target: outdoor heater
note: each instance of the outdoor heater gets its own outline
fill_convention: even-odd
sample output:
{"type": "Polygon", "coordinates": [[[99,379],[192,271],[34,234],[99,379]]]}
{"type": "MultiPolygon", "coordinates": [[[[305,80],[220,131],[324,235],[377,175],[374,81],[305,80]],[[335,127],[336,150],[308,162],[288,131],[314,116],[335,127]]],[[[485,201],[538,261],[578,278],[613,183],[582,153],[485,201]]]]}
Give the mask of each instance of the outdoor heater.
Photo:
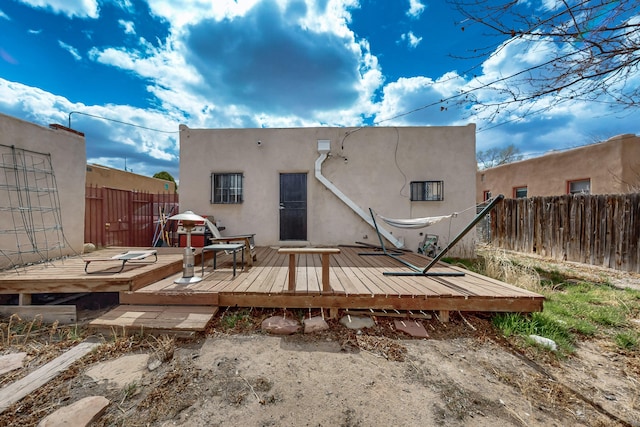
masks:
{"type": "Polygon", "coordinates": [[[195,259],[192,246],[191,248],[191,233],[196,223],[205,221],[205,219],[191,211],[185,211],[185,212],[169,217],[168,220],[180,221],[186,232],[186,245],[183,258],[183,276],[173,282],[177,284],[187,284],[196,283],[202,280],[202,277],[194,276],[194,267],[195,259]]]}

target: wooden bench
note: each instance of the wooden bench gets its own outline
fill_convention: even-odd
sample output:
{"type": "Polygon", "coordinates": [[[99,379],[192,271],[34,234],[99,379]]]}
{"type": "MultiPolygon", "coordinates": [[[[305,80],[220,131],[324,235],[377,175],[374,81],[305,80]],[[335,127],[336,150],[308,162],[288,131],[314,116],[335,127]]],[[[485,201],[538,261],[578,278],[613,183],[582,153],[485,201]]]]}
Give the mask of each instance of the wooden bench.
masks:
{"type": "Polygon", "coordinates": [[[143,250],[141,251],[130,251],[123,253],[112,256],[114,257],[98,258],[84,258],[85,266],[85,272],[88,274],[94,274],[95,272],[91,273],[88,271],[88,267],[91,262],[117,261],[122,262],[119,270],[114,273],[120,273],[124,269],[126,262],[137,263],[154,263],[157,261],[157,250],[143,250]],[[141,261],[152,255],[156,258],[152,261],[141,261]]]}
{"type": "Polygon", "coordinates": [[[331,292],[329,280],[329,273],[330,255],[340,253],[340,249],[336,248],[312,248],[306,247],[304,248],[280,248],[277,253],[289,254],[289,265],[288,269],[289,273],[288,290],[294,292],[296,288],[296,255],[303,254],[320,254],[322,257],[322,292],[331,292]]]}

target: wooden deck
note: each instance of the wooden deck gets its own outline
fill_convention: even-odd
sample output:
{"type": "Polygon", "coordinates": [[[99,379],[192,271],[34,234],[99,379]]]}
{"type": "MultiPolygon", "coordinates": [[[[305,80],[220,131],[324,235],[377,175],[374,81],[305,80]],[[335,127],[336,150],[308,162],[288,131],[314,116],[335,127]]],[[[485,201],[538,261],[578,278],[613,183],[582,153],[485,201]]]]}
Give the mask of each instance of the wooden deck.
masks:
{"type": "MultiPolygon", "coordinates": [[[[322,291],[322,263],[320,254],[298,254],[295,291],[288,291],[288,255],[279,253],[275,248],[259,247],[257,251],[257,260],[252,267],[246,268],[233,277],[230,255],[218,259],[218,267],[214,272],[208,259],[202,281],[194,284],[180,285],[172,282],[182,274],[175,275],[146,286],[136,287],[121,293],[121,304],[202,305],[290,308],[329,308],[470,311],[507,312],[533,312],[542,310],[544,296],[462,269],[444,264],[438,264],[430,271],[435,272],[457,271],[467,273],[463,276],[447,277],[384,276],[382,272],[409,271],[407,267],[386,256],[361,256],[360,253],[372,251],[366,248],[340,247],[341,254],[332,255],[330,266],[330,291],[322,291]]],[[[430,259],[414,253],[408,253],[401,256],[413,265],[426,266],[430,259]]],[[[196,276],[201,274],[200,263],[196,268],[196,276]]]]}
{"type": "Polygon", "coordinates": [[[106,258],[126,251],[132,248],[110,248],[91,253],[85,256],[77,256],[0,272],[0,294],[72,293],[97,292],[120,292],[148,285],[182,270],[183,248],[158,248],[158,260],[154,263],[127,263],[122,272],[116,273],[120,268],[122,262],[104,262],[99,265],[91,266],[92,274],[88,274],[84,271],[85,265],[84,258],[106,258]]]}
{"type": "MultiPolygon", "coordinates": [[[[360,253],[371,253],[371,249],[362,247],[340,247],[340,253],[331,255],[329,273],[330,289],[322,291],[322,262],[320,254],[297,254],[296,281],[295,290],[289,290],[288,272],[289,255],[278,252],[277,248],[259,247],[257,251],[257,261],[251,266],[238,267],[237,275],[232,275],[232,255],[218,255],[217,270],[212,270],[211,253],[207,253],[206,267],[201,274],[201,252],[196,250],[195,275],[204,277],[201,281],[187,285],[173,283],[182,276],[183,248],[158,248],[158,259],[156,263],[127,264],[121,273],[113,273],[121,267],[118,263],[100,263],[101,271],[85,274],[83,258],[75,257],[46,264],[0,272],[0,294],[120,292],[120,304],[131,306],[127,309],[139,317],[145,306],[160,306],[173,307],[181,313],[175,320],[182,325],[189,316],[186,307],[193,306],[193,313],[200,313],[204,306],[213,307],[323,308],[331,310],[334,314],[340,309],[423,311],[437,311],[446,318],[451,311],[496,312],[527,312],[542,311],[544,296],[460,268],[439,263],[430,272],[464,272],[465,276],[384,276],[383,272],[408,272],[409,268],[387,256],[364,256],[360,253]]],[[[431,259],[414,253],[406,253],[401,257],[415,266],[426,266],[431,259]]],[[[131,248],[114,248],[91,254],[104,257],[123,252],[131,248]]],[[[203,313],[215,314],[215,310],[205,310],[203,313]]]]}

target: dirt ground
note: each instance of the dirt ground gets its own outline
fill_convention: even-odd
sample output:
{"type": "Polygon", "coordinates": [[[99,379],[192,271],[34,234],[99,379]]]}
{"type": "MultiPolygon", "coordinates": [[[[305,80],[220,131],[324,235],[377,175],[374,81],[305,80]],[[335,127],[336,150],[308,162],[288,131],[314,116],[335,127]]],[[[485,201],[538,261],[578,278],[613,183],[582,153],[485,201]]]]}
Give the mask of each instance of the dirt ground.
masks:
{"type": "MultiPolygon", "coordinates": [[[[359,331],[347,329],[336,320],[329,320],[330,329],[319,333],[269,336],[259,330],[262,319],[283,311],[252,310],[229,330],[228,320],[241,311],[230,309],[219,314],[207,333],[192,339],[120,337],[117,341],[106,337],[102,347],[53,381],[0,414],[0,425],[35,426],[44,416],[85,396],[103,395],[111,402],[96,426],[430,426],[640,426],[640,357],[637,352],[624,352],[597,340],[581,342],[574,357],[558,359],[545,350],[529,348],[522,353],[516,343],[505,340],[492,326],[488,314],[452,313],[450,323],[441,323],[436,317],[421,320],[430,336],[426,339],[410,338],[394,328],[392,318],[375,316],[376,326],[359,331]]],[[[31,343],[20,347],[30,355],[24,370],[0,376],[1,387],[47,361],[41,353],[43,344],[31,343]]],[[[318,315],[300,310],[285,313],[290,317],[318,315]]],[[[47,347],[52,358],[64,349],[47,347]]],[[[6,345],[0,353],[17,350],[6,345]]],[[[636,275],[627,278],[635,283],[636,275]]]]}

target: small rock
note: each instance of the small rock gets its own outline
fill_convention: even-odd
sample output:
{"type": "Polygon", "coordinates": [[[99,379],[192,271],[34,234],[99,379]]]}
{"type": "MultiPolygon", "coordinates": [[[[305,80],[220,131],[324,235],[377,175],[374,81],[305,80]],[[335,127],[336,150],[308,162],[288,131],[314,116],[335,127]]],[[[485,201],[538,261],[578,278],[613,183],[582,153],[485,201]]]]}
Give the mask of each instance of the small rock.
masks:
{"type": "Polygon", "coordinates": [[[147,368],[149,361],[149,354],[133,354],[122,356],[116,359],[97,364],[89,368],[85,373],[89,377],[96,381],[105,381],[113,385],[118,388],[123,388],[130,384],[141,380],[147,368]]]}
{"type": "Polygon", "coordinates": [[[0,375],[22,367],[23,363],[23,359],[26,357],[27,353],[25,352],[18,353],[12,353],[0,356],[0,375]]]}
{"type": "Polygon", "coordinates": [[[153,371],[158,368],[162,365],[162,361],[157,358],[154,358],[150,360],[147,366],[147,367],[149,371],[153,371]]]}
{"type": "Polygon", "coordinates": [[[374,321],[370,317],[360,316],[352,316],[348,315],[340,318],[340,323],[349,329],[358,330],[365,328],[370,328],[375,325],[374,321]]]}
{"type": "Polygon", "coordinates": [[[428,338],[429,336],[426,330],[422,324],[414,320],[409,320],[407,319],[403,320],[395,319],[394,324],[396,329],[405,333],[413,337],[428,338]]]}
{"type": "Polygon", "coordinates": [[[298,332],[301,328],[300,324],[296,321],[292,319],[279,316],[273,316],[263,320],[261,327],[263,331],[273,334],[278,335],[290,335],[298,332]]]}
{"type": "Polygon", "coordinates": [[[82,427],[87,426],[96,421],[105,410],[109,404],[109,400],[102,396],[88,396],[70,405],[61,408],[41,420],[37,427],[54,427],[73,426],[82,427]]]}
{"type": "Polygon", "coordinates": [[[329,326],[325,320],[321,317],[312,317],[303,321],[304,327],[304,332],[305,334],[328,330],[329,326]]]}
{"type": "Polygon", "coordinates": [[[96,248],[95,244],[91,243],[84,243],[83,248],[83,253],[90,253],[95,251],[96,249],[96,248]]]}

